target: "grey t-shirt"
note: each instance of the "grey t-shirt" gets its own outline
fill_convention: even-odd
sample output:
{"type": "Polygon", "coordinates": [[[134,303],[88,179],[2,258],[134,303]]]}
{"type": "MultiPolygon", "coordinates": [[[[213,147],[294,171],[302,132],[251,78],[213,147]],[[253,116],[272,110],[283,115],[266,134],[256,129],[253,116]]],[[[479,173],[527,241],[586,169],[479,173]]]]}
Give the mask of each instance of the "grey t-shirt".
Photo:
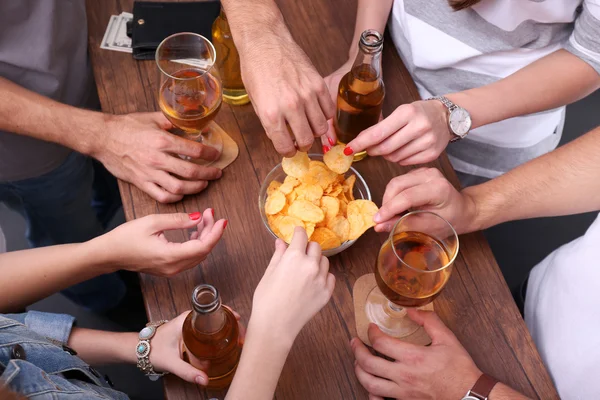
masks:
{"type": "MultiPolygon", "coordinates": [[[[89,107],[98,100],[95,94],[93,77],[87,54],[87,23],[85,7],[85,0],[0,0],[0,76],[28,89],[63,103],[80,107],[89,107]]],[[[64,161],[71,151],[65,147],[20,135],[0,131],[0,182],[21,180],[42,175],[56,168],[64,161]]]]}

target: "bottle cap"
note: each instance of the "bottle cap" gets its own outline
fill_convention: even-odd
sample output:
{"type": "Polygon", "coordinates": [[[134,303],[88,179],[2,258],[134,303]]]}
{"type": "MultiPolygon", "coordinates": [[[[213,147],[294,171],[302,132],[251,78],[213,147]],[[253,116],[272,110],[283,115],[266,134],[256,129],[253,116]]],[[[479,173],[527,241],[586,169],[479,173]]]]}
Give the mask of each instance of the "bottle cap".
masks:
{"type": "Polygon", "coordinates": [[[376,52],[381,50],[383,45],[383,35],[376,30],[372,29],[368,29],[361,34],[360,41],[361,46],[370,52],[376,52]]]}
{"type": "Polygon", "coordinates": [[[192,297],[192,305],[194,310],[199,313],[207,314],[215,311],[220,308],[221,304],[221,299],[217,289],[213,286],[208,284],[199,285],[194,289],[192,297]]]}

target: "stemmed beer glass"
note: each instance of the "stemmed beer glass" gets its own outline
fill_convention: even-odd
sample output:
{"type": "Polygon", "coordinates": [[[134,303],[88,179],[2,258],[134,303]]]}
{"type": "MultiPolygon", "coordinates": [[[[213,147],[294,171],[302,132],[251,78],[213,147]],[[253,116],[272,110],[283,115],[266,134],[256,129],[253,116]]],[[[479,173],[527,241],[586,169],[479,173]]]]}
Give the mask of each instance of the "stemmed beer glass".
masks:
{"type": "MultiPolygon", "coordinates": [[[[219,133],[210,129],[209,123],[213,120],[220,109],[222,102],[222,84],[216,65],[216,52],[211,42],[203,36],[193,33],[178,33],[168,37],[161,42],[156,51],[156,62],[161,76],[159,94],[159,105],[161,110],[178,131],[172,132],[187,139],[196,141],[215,148],[221,153],[223,148],[223,139],[219,133]]],[[[200,160],[204,165],[208,164],[200,160]]]]}
{"type": "Polygon", "coordinates": [[[412,334],[420,327],[406,315],[405,307],[419,307],[429,304],[438,296],[450,277],[453,263],[458,253],[459,246],[458,237],[453,227],[441,216],[429,211],[415,211],[406,214],[399,219],[390,233],[388,240],[382,245],[377,258],[375,269],[376,287],[369,293],[366,303],[366,313],[370,321],[378,325],[381,330],[391,336],[401,338],[412,334]]]}

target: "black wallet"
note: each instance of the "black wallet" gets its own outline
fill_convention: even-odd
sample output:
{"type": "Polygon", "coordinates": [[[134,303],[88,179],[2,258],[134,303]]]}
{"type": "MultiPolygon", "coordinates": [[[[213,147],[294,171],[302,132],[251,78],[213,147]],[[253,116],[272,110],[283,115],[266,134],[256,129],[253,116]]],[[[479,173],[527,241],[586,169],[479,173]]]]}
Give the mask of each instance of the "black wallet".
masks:
{"type": "Polygon", "coordinates": [[[135,1],[133,9],[133,17],[130,27],[132,42],[133,58],[143,60],[154,59],[157,47],[165,38],[173,34],[183,32],[190,32],[197,33],[211,40],[212,32],[212,24],[219,14],[220,10],[220,1],[194,2],[139,2],[135,1]]]}

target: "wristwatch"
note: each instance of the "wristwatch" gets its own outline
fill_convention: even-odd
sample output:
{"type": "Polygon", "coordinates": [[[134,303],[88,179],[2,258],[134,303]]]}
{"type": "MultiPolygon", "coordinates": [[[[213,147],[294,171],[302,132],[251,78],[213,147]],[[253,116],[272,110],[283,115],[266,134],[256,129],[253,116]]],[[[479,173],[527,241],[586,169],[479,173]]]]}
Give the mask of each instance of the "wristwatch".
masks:
{"type": "Polygon", "coordinates": [[[139,341],[136,347],[136,354],[138,359],[137,366],[150,380],[155,381],[167,373],[156,373],[153,366],[150,361],[149,356],[151,350],[150,341],[155,335],[158,328],[159,327],[169,321],[166,320],[161,320],[159,321],[150,322],[139,332],[139,341]]]}
{"type": "Polygon", "coordinates": [[[430,100],[438,100],[448,109],[448,124],[450,132],[455,136],[450,141],[451,143],[464,138],[470,131],[472,123],[470,113],[465,109],[455,104],[447,98],[443,96],[438,96],[427,99],[430,100]]]}
{"type": "Polygon", "coordinates": [[[491,392],[494,387],[498,382],[496,379],[486,374],[482,374],[473,387],[465,396],[462,400],[487,400],[491,392]]]}

